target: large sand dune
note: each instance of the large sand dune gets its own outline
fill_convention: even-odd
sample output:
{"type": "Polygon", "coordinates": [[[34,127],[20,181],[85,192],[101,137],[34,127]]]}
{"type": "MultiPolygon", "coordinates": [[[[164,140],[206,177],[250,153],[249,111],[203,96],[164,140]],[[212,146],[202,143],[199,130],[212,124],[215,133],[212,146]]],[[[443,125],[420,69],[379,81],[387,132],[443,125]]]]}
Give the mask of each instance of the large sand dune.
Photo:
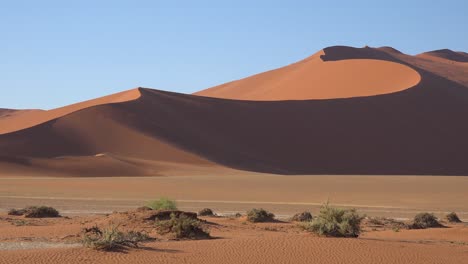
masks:
{"type": "Polygon", "coordinates": [[[252,76],[244,79],[228,83],[195,93],[196,95],[243,100],[293,100],[346,98],[384,94],[401,91],[414,86],[420,81],[420,76],[415,70],[405,65],[385,60],[381,60],[360,58],[343,60],[329,61],[325,60],[328,56],[329,51],[325,49],[304,60],[282,68],[252,76]]]}
{"type": "Polygon", "coordinates": [[[44,174],[48,172],[64,175],[162,175],[161,164],[169,164],[172,172],[185,166],[218,169],[222,166],[244,170],[285,174],[417,174],[468,175],[468,123],[464,122],[468,112],[468,89],[465,63],[450,64],[404,54],[390,48],[370,48],[330,47],[299,63],[202,92],[197,94],[246,100],[233,100],[175,93],[140,88],[97,100],[49,111],[41,111],[0,119],[0,145],[1,155],[0,160],[1,174],[44,174]],[[457,69],[454,75],[446,76],[445,70],[457,69]]]}

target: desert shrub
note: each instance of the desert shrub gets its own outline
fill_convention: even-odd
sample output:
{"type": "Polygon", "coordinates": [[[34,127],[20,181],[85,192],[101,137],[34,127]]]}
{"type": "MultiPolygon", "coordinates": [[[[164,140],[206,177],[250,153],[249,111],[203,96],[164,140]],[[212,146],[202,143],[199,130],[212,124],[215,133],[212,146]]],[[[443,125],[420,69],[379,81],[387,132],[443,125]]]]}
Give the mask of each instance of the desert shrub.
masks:
{"type": "Polygon", "coordinates": [[[168,198],[163,197],[157,200],[149,201],[146,206],[152,209],[153,210],[177,210],[177,208],[176,201],[172,200],[168,198]]]}
{"type": "Polygon", "coordinates": [[[26,209],[11,209],[8,211],[8,215],[19,216],[20,216],[24,215],[26,211],[24,210],[26,209]]]}
{"type": "Polygon", "coordinates": [[[43,206],[39,206],[41,207],[31,207],[27,208],[26,212],[24,216],[27,218],[36,218],[55,217],[59,217],[60,215],[58,211],[55,208],[51,207],[43,206]]]}
{"type": "Polygon", "coordinates": [[[295,214],[292,218],[291,220],[293,221],[300,222],[307,222],[312,220],[313,218],[312,214],[309,212],[305,211],[305,212],[295,214]]]}
{"type": "Polygon", "coordinates": [[[323,205],[317,218],[316,218],[309,222],[302,225],[305,230],[321,235],[325,236],[338,237],[358,237],[361,231],[360,225],[363,217],[358,214],[355,209],[349,209],[349,210],[331,207],[328,203],[323,205]]]}
{"type": "Polygon", "coordinates": [[[255,209],[255,208],[247,212],[247,220],[250,222],[264,222],[273,221],[275,216],[274,214],[265,210],[261,208],[259,209],[255,209]]]}
{"type": "Polygon", "coordinates": [[[451,223],[460,223],[462,222],[459,218],[457,214],[454,212],[452,212],[446,215],[446,217],[447,221],[451,223]]]}
{"type": "Polygon", "coordinates": [[[417,229],[422,229],[436,227],[440,227],[442,226],[438,221],[437,217],[434,214],[430,213],[418,213],[414,218],[413,223],[410,228],[417,229]]]}
{"type": "Polygon", "coordinates": [[[209,232],[206,231],[202,226],[200,220],[191,218],[183,214],[178,216],[175,214],[171,214],[171,218],[168,220],[161,220],[155,222],[158,233],[162,235],[171,234],[174,238],[181,239],[185,238],[190,239],[197,239],[210,238],[209,232]]]}
{"type": "Polygon", "coordinates": [[[82,241],[83,245],[89,248],[102,251],[109,251],[116,250],[128,247],[132,247],[137,248],[139,245],[139,243],[152,240],[147,234],[139,232],[134,231],[126,232],[119,231],[118,226],[112,226],[108,228],[103,230],[97,227],[93,227],[88,229],[84,229],[83,233],[84,233],[82,241]]]}
{"type": "Polygon", "coordinates": [[[11,209],[8,213],[9,215],[22,216],[24,215],[27,218],[37,218],[56,217],[60,217],[59,213],[56,209],[52,207],[42,206],[32,206],[21,209],[11,209]]]}
{"type": "Polygon", "coordinates": [[[214,216],[214,212],[210,209],[209,208],[205,208],[201,210],[198,213],[199,216],[214,216]]]}

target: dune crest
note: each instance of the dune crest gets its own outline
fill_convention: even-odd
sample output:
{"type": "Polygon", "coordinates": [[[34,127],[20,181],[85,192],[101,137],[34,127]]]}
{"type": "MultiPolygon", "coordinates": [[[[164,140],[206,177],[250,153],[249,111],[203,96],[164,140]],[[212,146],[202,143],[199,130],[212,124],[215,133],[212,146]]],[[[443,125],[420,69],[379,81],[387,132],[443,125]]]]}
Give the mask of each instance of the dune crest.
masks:
{"type": "Polygon", "coordinates": [[[130,90],[86,101],[46,111],[42,110],[27,110],[15,111],[9,116],[4,116],[1,119],[2,113],[0,110],[0,134],[8,133],[28,128],[51,120],[63,116],[89,107],[106,104],[116,103],[134,100],[138,99],[141,96],[139,88],[130,90]]]}
{"type": "Polygon", "coordinates": [[[323,58],[334,57],[322,51],[304,60],[279,69],[274,70],[236,81],[231,82],[195,93],[195,95],[229,99],[265,101],[286,100],[329,99],[369,96],[393,93],[413,87],[419,83],[421,78],[417,71],[405,65],[391,61],[361,58],[338,60],[328,60],[323,58]]]}

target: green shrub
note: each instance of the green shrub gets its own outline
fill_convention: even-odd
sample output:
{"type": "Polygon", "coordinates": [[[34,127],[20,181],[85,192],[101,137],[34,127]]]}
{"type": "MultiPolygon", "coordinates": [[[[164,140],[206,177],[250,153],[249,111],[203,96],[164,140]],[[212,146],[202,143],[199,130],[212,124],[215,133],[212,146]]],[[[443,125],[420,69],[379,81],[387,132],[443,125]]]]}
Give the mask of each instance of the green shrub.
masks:
{"type": "Polygon", "coordinates": [[[208,232],[202,228],[201,223],[198,219],[194,219],[182,214],[178,216],[171,214],[171,218],[168,220],[160,220],[155,221],[156,227],[159,234],[164,235],[169,234],[173,236],[178,239],[184,239],[182,238],[193,239],[198,239],[211,238],[208,232]]]}
{"type": "Polygon", "coordinates": [[[446,215],[446,217],[447,221],[451,223],[460,223],[462,222],[459,218],[457,214],[454,212],[452,212],[446,215]]]}
{"type": "Polygon", "coordinates": [[[414,229],[423,229],[427,228],[440,227],[442,226],[438,221],[437,217],[434,214],[430,213],[418,213],[414,218],[413,224],[410,226],[414,229]]]}
{"type": "Polygon", "coordinates": [[[152,209],[153,210],[177,210],[177,208],[176,201],[163,197],[157,200],[149,201],[146,206],[152,209]]]}
{"type": "Polygon", "coordinates": [[[355,209],[349,209],[349,210],[331,207],[328,203],[323,205],[317,218],[307,223],[303,224],[303,228],[308,231],[324,236],[339,237],[358,237],[361,231],[360,224],[364,217],[360,216],[355,209]]]}
{"type": "Polygon", "coordinates": [[[291,221],[300,222],[308,222],[312,220],[313,218],[312,214],[309,212],[305,211],[305,212],[295,214],[291,219],[291,221]]]}
{"type": "Polygon", "coordinates": [[[110,251],[124,248],[128,247],[132,247],[137,248],[140,242],[154,240],[147,235],[147,234],[139,232],[133,231],[127,232],[123,232],[119,231],[118,226],[112,226],[102,231],[99,227],[88,228],[84,230],[84,235],[82,241],[83,245],[89,248],[102,251],[110,251]]]}
{"type": "Polygon", "coordinates": [[[214,212],[210,209],[209,208],[205,208],[201,210],[198,213],[199,216],[214,216],[214,212]]]}
{"type": "Polygon", "coordinates": [[[60,215],[58,211],[54,208],[45,206],[32,206],[21,209],[13,209],[9,210],[8,214],[11,215],[19,216],[23,216],[23,215],[27,218],[37,218],[56,217],[60,217],[60,215]]]}
{"type": "Polygon", "coordinates": [[[247,212],[247,220],[250,222],[264,222],[273,221],[275,216],[274,214],[265,210],[261,208],[259,209],[255,209],[255,208],[247,212]]]}

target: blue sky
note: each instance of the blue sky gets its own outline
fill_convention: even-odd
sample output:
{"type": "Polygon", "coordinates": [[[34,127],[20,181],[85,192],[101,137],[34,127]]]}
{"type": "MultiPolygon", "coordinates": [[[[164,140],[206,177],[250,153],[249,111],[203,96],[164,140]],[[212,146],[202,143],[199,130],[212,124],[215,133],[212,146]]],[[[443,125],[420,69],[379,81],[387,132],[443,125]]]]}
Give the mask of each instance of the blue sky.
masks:
{"type": "Polygon", "coordinates": [[[286,65],[306,57],[325,47],[334,45],[363,46],[392,46],[406,53],[416,54],[424,51],[445,48],[468,51],[468,1],[293,1],[251,1],[238,0],[234,1],[159,1],[117,0],[43,1],[0,0],[0,108],[39,108],[48,109],[140,86],[185,93],[189,93],[253,74],[286,65]]]}

